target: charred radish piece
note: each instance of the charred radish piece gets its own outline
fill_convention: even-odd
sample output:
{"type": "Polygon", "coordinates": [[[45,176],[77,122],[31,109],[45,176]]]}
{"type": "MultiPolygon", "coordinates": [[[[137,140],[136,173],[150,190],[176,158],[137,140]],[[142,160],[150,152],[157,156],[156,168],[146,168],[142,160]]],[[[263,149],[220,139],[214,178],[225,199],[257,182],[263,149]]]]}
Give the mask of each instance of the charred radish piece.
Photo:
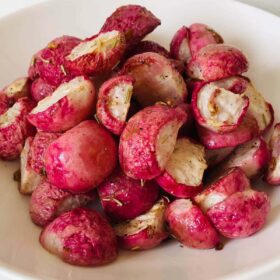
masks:
{"type": "Polygon", "coordinates": [[[103,32],[90,38],[86,39],[82,41],[75,47],[71,50],[70,54],[66,56],[65,61],[65,65],[67,70],[71,73],[75,75],[93,75],[105,73],[112,70],[119,63],[122,56],[125,50],[126,45],[124,35],[118,31],[114,30],[109,32],[103,32]]]}
{"type": "Polygon", "coordinates": [[[210,167],[210,168],[216,165],[226,158],[227,157],[233,152],[234,148],[232,147],[227,147],[229,148],[224,148],[211,150],[209,149],[205,149],[206,162],[207,162],[208,167],[210,167]]]}
{"type": "Polygon", "coordinates": [[[191,53],[189,39],[190,41],[190,31],[186,26],[182,26],[174,35],[170,44],[170,51],[171,57],[177,60],[179,60],[185,63],[189,62],[191,58],[191,53]]]}
{"type": "Polygon", "coordinates": [[[180,108],[171,108],[165,105],[155,105],[146,108],[134,115],[128,122],[121,136],[119,146],[119,158],[122,169],[127,176],[136,179],[150,180],[160,175],[164,168],[174,149],[179,128],[180,128],[187,118],[186,113],[180,108]]]}
{"type": "Polygon", "coordinates": [[[114,227],[118,240],[120,246],[125,249],[130,250],[144,250],[151,249],[159,245],[162,241],[168,237],[168,234],[165,229],[165,223],[164,214],[167,207],[168,202],[165,198],[161,198],[149,211],[142,215],[135,218],[135,219],[125,222],[119,224],[114,227]]]}
{"type": "Polygon", "coordinates": [[[144,107],[153,105],[157,102],[163,102],[169,105],[175,106],[184,102],[187,97],[187,89],[184,80],[178,71],[176,70],[168,59],[156,53],[151,52],[135,55],[127,60],[122,69],[121,74],[130,75],[135,79],[134,90],[134,96],[140,104],[144,107]]]}
{"type": "Polygon", "coordinates": [[[99,90],[97,106],[97,116],[99,120],[108,130],[117,135],[120,135],[123,130],[125,126],[128,112],[130,105],[130,101],[133,91],[133,85],[134,81],[132,77],[128,76],[118,76],[105,82],[99,90]]]}
{"type": "Polygon", "coordinates": [[[118,254],[117,241],[113,230],[105,218],[104,218],[97,212],[93,210],[82,208],[78,208],[61,215],[48,225],[44,229],[41,233],[40,238],[40,242],[44,249],[57,256],[65,262],[75,265],[84,266],[97,266],[109,263],[115,260],[118,254]]]}
{"type": "Polygon", "coordinates": [[[101,32],[106,32],[116,30],[120,31],[124,33],[128,48],[138,44],[145,36],[153,31],[157,26],[161,24],[161,21],[154,15],[144,7],[137,5],[126,5],[120,7],[109,16],[106,20],[104,24],[101,29],[101,32]]]}
{"type": "Polygon", "coordinates": [[[206,189],[195,197],[194,200],[199,206],[205,212],[213,206],[223,201],[234,193],[243,191],[250,188],[250,182],[241,168],[236,167],[230,169],[224,174],[220,177],[214,182],[209,185],[206,189]]]}
{"type": "Polygon", "coordinates": [[[81,123],[75,127],[69,130],[56,140],[51,143],[46,152],[45,157],[45,164],[48,181],[52,184],[62,189],[75,193],[85,192],[94,188],[104,180],[115,168],[117,159],[117,147],[115,142],[111,135],[95,121],[89,120],[81,123]]]}
{"type": "Polygon", "coordinates": [[[199,23],[195,23],[191,25],[190,25],[189,29],[190,35],[189,44],[192,55],[196,53],[202,48],[208,45],[215,44],[220,44],[224,43],[222,38],[216,31],[212,29],[208,26],[204,24],[199,23]]]}
{"type": "Polygon", "coordinates": [[[263,226],[265,222],[270,209],[270,204],[268,196],[263,192],[259,192],[251,190],[246,190],[248,191],[238,192],[232,195],[223,201],[215,205],[208,210],[207,214],[215,227],[220,233],[226,237],[231,238],[242,238],[247,237],[255,233],[260,230],[263,226]]]}
{"type": "Polygon", "coordinates": [[[212,44],[204,47],[199,50],[192,58],[187,67],[187,71],[189,76],[196,79],[207,81],[213,81],[241,74],[248,70],[248,63],[247,59],[241,51],[234,47],[228,46],[221,44],[212,44]]]}
{"type": "Polygon", "coordinates": [[[219,238],[218,234],[215,229],[211,224],[209,220],[205,214],[200,210],[198,206],[194,205],[189,199],[177,199],[168,205],[167,209],[165,213],[165,218],[168,225],[169,230],[172,236],[176,238],[179,242],[188,247],[200,249],[210,249],[216,247],[219,243],[219,238]]]}
{"type": "Polygon", "coordinates": [[[270,159],[267,172],[264,178],[267,183],[273,185],[279,185],[280,183],[280,123],[277,123],[274,127],[274,129],[269,143],[272,155],[271,159],[270,159]]]}
{"type": "Polygon", "coordinates": [[[251,140],[259,135],[259,128],[256,119],[252,115],[247,113],[242,122],[236,129],[230,132],[224,133],[223,134],[214,132],[204,127],[198,125],[197,130],[199,137],[201,143],[208,149],[218,149],[230,147],[235,147],[251,140]]]}
{"type": "Polygon", "coordinates": [[[204,171],[207,167],[205,156],[205,152],[203,146],[195,143],[187,138],[181,138],[177,140],[177,141],[173,152],[165,166],[165,171],[156,179],[159,185],[167,192],[171,194],[176,197],[183,198],[189,198],[194,196],[202,190],[202,180],[204,171]]]}
{"type": "Polygon", "coordinates": [[[28,73],[30,78],[33,80],[37,77],[41,77],[45,81],[51,85],[57,87],[63,82],[69,80],[69,73],[66,72],[65,65],[65,57],[70,54],[71,50],[80,43],[81,40],[75,37],[69,36],[62,36],[51,41],[45,48],[41,50],[33,56],[29,69],[28,73]]]}
{"type": "Polygon", "coordinates": [[[38,185],[32,194],[29,205],[29,210],[30,216],[33,222],[38,225],[44,227],[52,221],[57,217],[63,213],[79,207],[86,206],[89,202],[93,201],[96,197],[94,193],[80,194],[72,194],[66,191],[64,191],[46,182],[38,185]]]}
{"type": "Polygon", "coordinates": [[[227,169],[233,167],[240,167],[245,173],[247,177],[251,179],[255,179],[259,177],[265,170],[271,157],[271,154],[264,139],[260,137],[251,141],[241,145],[235,149],[233,153],[220,164],[216,169],[218,174],[222,173],[227,169]]]}
{"type": "Polygon", "coordinates": [[[249,105],[249,101],[247,97],[242,95],[236,94],[232,92],[225,89],[216,87],[212,84],[206,84],[196,88],[193,93],[191,102],[194,116],[198,124],[214,132],[220,133],[224,133],[234,131],[243,121],[249,105]]]}
{"type": "Polygon", "coordinates": [[[20,155],[20,171],[21,175],[20,177],[19,192],[22,194],[31,194],[40,183],[44,180],[43,176],[42,176],[34,171],[31,167],[29,159],[30,159],[30,152],[33,140],[33,137],[28,137],[25,142],[24,148],[23,149],[20,155]]]}
{"type": "Polygon", "coordinates": [[[31,100],[26,97],[19,99],[12,107],[7,110],[4,114],[0,115],[0,158],[8,160],[13,160],[18,158],[23,148],[26,138],[34,134],[34,130],[32,126],[28,123],[27,118],[28,113],[31,111],[35,104],[31,100]]]}
{"type": "Polygon", "coordinates": [[[29,122],[33,124],[37,129],[49,132],[61,132],[69,129],[76,125],[88,117],[93,112],[95,99],[95,90],[91,81],[87,78],[83,76],[80,76],[62,84],[53,92],[51,96],[48,96],[41,100],[28,116],[29,122]]]}
{"type": "Polygon", "coordinates": [[[55,87],[50,84],[46,82],[41,78],[38,78],[32,82],[31,89],[31,97],[37,102],[38,102],[46,97],[51,95],[54,91],[56,87],[55,87]]]}
{"type": "Polygon", "coordinates": [[[159,193],[159,188],[157,184],[153,181],[148,181],[144,182],[127,177],[121,170],[116,170],[113,174],[102,183],[98,188],[98,193],[104,210],[107,215],[114,221],[119,222],[131,219],[133,219],[149,210],[154,204],[157,201],[159,193]]]}

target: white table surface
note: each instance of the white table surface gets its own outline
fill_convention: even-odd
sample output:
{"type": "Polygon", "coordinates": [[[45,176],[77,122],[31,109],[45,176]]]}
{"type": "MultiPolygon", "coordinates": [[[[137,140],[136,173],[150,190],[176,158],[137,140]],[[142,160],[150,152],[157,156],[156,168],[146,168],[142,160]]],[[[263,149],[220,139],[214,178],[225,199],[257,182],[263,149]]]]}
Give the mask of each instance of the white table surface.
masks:
{"type": "MultiPolygon", "coordinates": [[[[32,5],[38,3],[45,1],[46,0],[0,0],[0,17],[8,14],[18,10],[32,5]]],[[[253,6],[258,7],[274,14],[280,16],[280,0],[237,0],[239,1],[253,6]]],[[[269,272],[264,275],[255,278],[254,280],[276,280],[280,279],[280,269],[277,271],[274,270],[271,274],[269,272]]],[[[209,0],[210,3],[211,0],[209,0]]],[[[55,0],[58,1],[60,0],[55,0]]]]}

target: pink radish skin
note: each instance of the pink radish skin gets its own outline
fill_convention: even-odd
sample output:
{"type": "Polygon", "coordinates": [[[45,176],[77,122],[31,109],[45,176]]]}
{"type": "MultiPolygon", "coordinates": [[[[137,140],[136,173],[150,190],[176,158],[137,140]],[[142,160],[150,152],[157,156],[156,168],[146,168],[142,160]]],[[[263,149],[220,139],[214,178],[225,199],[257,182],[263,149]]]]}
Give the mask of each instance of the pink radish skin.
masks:
{"type": "Polygon", "coordinates": [[[65,57],[65,66],[68,72],[74,75],[93,75],[102,74],[110,71],[114,69],[120,61],[126,47],[124,33],[114,30],[110,32],[102,32],[98,34],[86,39],[82,41],[76,46],[72,49],[70,53],[65,57]]]}
{"type": "Polygon", "coordinates": [[[51,96],[48,96],[41,100],[28,116],[29,122],[34,125],[37,129],[48,132],[63,132],[73,127],[90,116],[94,112],[95,94],[95,90],[94,86],[90,80],[84,76],[80,76],[62,84],[53,92],[51,96]]]}
{"type": "Polygon", "coordinates": [[[29,69],[28,73],[30,78],[33,80],[38,77],[40,77],[45,81],[51,85],[57,87],[63,82],[68,81],[70,78],[69,73],[66,72],[65,65],[65,57],[70,53],[73,48],[79,44],[81,40],[75,37],[69,36],[61,36],[51,41],[45,48],[41,50],[33,56],[29,69]]]}
{"type": "Polygon", "coordinates": [[[73,265],[84,266],[98,266],[110,263],[116,259],[118,254],[118,251],[116,238],[112,228],[105,218],[102,217],[97,211],[83,208],[78,208],[61,215],[44,228],[40,236],[40,242],[44,249],[57,256],[64,261],[73,265]]]}
{"type": "Polygon", "coordinates": [[[251,140],[259,135],[259,128],[256,119],[252,115],[246,114],[246,115],[243,121],[236,129],[231,132],[220,134],[222,133],[217,133],[198,125],[197,130],[199,137],[201,143],[208,149],[218,149],[230,147],[235,147],[251,140]]]}
{"type": "Polygon", "coordinates": [[[263,192],[259,192],[251,190],[246,190],[248,191],[238,192],[232,195],[225,200],[215,205],[208,210],[207,214],[215,227],[221,234],[228,238],[242,238],[247,237],[252,235],[261,229],[264,225],[268,214],[270,210],[270,203],[267,194],[263,192]]]}
{"type": "Polygon", "coordinates": [[[239,49],[229,46],[221,44],[212,44],[206,46],[202,48],[193,56],[191,60],[187,66],[187,72],[190,77],[193,78],[206,81],[213,81],[241,74],[248,70],[248,63],[247,59],[243,53],[239,49]]]}
{"type": "Polygon", "coordinates": [[[159,194],[159,188],[157,184],[153,181],[147,181],[142,183],[140,180],[135,180],[131,178],[126,176],[121,170],[115,170],[115,172],[102,183],[98,188],[98,193],[104,210],[107,215],[114,221],[119,222],[127,220],[133,219],[149,210],[154,204],[158,198],[159,194]]]}
{"type": "Polygon", "coordinates": [[[183,198],[189,198],[193,197],[197,194],[202,191],[202,180],[204,171],[207,167],[205,156],[205,152],[203,146],[195,143],[190,139],[186,138],[179,138],[176,143],[173,153],[167,162],[165,167],[165,171],[158,177],[156,179],[159,185],[167,192],[176,197],[183,198]]]}
{"type": "Polygon", "coordinates": [[[205,212],[213,206],[218,203],[223,201],[234,193],[244,191],[250,188],[250,182],[241,168],[236,167],[228,170],[215,181],[208,185],[207,188],[195,197],[194,200],[199,206],[205,212]]]}
{"type": "Polygon", "coordinates": [[[199,125],[204,127],[214,132],[221,133],[225,133],[233,131],[242,123],[248,110],[249,105],[249,101],[248,97],[241,95],[236,94],[225,89],[217,87],[212,84],[201,83],[196,86],[192,94],[192,98],[191,103],[194,116],[196,121],[199,125]]]}
{"type": "Polygon", "coordinates": [[[202,48],[208,45],[215,44],[220,44],[224,43],[222,38],[216,31],[212,29],[208,26],[204,24],[199,23],[195,23],[191,25],[190,25],[189,29],[190,35],[189,44],[192,55],[194,55],[202,48]]]}
{"type": "Polygon", "coordinates": [[[211,83],[216,86],[233,92],[239,94],[243,93],[246,89],[248,85],[248,80],[241,76],[235,76],[231,77],[215,81],[211,83]]]}
{"type": "Polygon", "coordinates": [[[274,128],[269,144],[272,156],[269,162],[267,171],[264,177],[264,179],[268,184],[273,185],[279,185],[280,183],[280,173],[279,169],[280,157],[280,123],[277,123],[274,127],[274,128]]]}
{"type": "Polygon", "coordinates": [[[137,5],[126,5],[120,7],[113,12],[106,20],[100,31],[105,32],[116,30],[120,31],[124,33],[128,48],[137,45],[145,36],[153,31],[157,26],[161,24],[161,21],[151,12],[144,7],[137,5]]]}
{"type": "Polygon", "coordinates": [[[186,113],[180,108],[170,108],[169,106],[161,105],[156,105],[146,108],[134,115],[128,122],[120,138],[119,149],[119,158],[121,167],[125,174],[131,178],[149,180],[159,176],[163,171],[166,164],[174,149],[179,128],[180,128],[186,119],[186,113]]]}
{"type": "Polygon", "coordinates": [[[216,168],[217,171],[212,172],[217,175],[222,173],[226,170],[232,167],[240,167],[245,173],[247,177],[253,180],[258,178],[265,170],[271,157],[271,153],[268,148],[266,143],[262,137],[260,137],[241,145],[234,150],[234,152],[219,165],[216,168]]]}
{"type": "Polygon", "coordinates": [[[29,210],[30,216],[33,222],[39,226],[44,227],[52,221],[57,217],[63,213],[79,207],[86,206],[89,202],[93,201],[96,197],[95,193],[81,194],[72,194],[66,191],[60,189],[46,182],[44,182],[37,186],[31,196],[29,206],[29,210]]]}
{"type": "Polygon", "coordinates": [[[0,117],[0,158],[7,160],[13,160],[18,158],[24,146],[25,141],[27,137],[33,135],[35,131],[33,127],[29,124],[27,120],[27,116],[34,106],[34,102],[26,97],[21,98],[11,107],[3,114],[0,117]]]}
{"type": "Polygon", "coordinates": [[[55,89],[56,87],[53,86],[44,81],[42,78],[37,78],[37,79],[33,81],[31,88],[31,97],[37,102],[38,102],[46,97],[51,95],[55,89]]]}
{"type": "Polygon", "coordinates": [[[177,60],[179,60],[185,63],[189,62],[191,58],[191,52],[189,40],[190,40],[190,30],[186,26],[182,26],[174,35],[170,44],[170,53],[171,57],[177,60]]]}
{"type": "Polygon", "coordinates": [[[126,124],[126,120],[128,112],[130,105],[130,101],[133,91],[133,87],[134,79],[129,76],[117,76],[106,81],[102,86],[99,91],[97,105],[97,115],[98,119],[108,130],[117,135],[121,134],[126,124]]]}
{"type": "Polygon", "coordinates": [[[142,215],[137,217],[132,220],[118,224],[114,227],[118,240],[120,247],[129,250],[146,250],[151,249],[159,245],[162,241],[168,237],[168,234],[165,229],[165,225],[164,214],[167,207],[168,202],[165,198],[161,198],[149,211],[142,215]]]}
{"type": "Polygon", "coordinates": [[[46,152],[45,160],[45,164],[48,181],[52,184],[62,189],[75,193],[85,192],[97,187],[115,168],[117,160],[117,147],[115,142],[111,135],[102,127],[94,121],[89,120],[81,123],[75,127],[69,130],[56,140],[51,143],[46,152]]]}
{"type": "Polygon", "coordinates": [[[141,106],[145,107],[153,105],[157,102],[163,102],[169,105],[174,106],[184,103],[187,97],[187,89],[183,78],[180,74],[174,67],[170,60],[159,54],[151,52],[141,53],[128,59],[119,74],[132,76],[135,80],[134,89],[134,96],[141,106]]]}
{"type": "Polygon", "coordinates": [[[185,246],[200,249],[210,249],[216,247],[219,243],[219,238],[218,234],[215,229],[211,224],[206,215],[200,210],[198,206],[194,205],[189,199],[177,199],[168,205],[167,209],[165,213],[165,218],[167,222],[171,235],[173,236],[180,242],[185,246]]]}

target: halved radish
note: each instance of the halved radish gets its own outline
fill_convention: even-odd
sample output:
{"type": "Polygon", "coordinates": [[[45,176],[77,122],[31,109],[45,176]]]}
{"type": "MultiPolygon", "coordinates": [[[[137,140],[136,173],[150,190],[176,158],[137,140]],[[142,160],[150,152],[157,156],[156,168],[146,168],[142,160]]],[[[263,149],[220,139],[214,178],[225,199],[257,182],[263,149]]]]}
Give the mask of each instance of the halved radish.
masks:
{"type": "Polygon", "coordinates": [[[207,187],[204,191],[199,194],[194,198],[195,202],[199,205],[204,212],[205,212],[209,209],[216,204],[221,202],[231,195],[237,192],[243,191],[250,188],[250,181],[246,176],[243,170],[237,167],[228,170],[215,181],[209,185],[207,187]]]}
{"type": "Polygon", "coordinates": [[[209,129],[212,131],[221,133],[230,132],[236,129],[242,122],[248,109],[249,101],[247,97],[242,95],[236,94],[232,92],[222,88],[220,88],[210,83],[211,84],[201,84],[200,87],[196,87],[196,88],[192,95],[192,100],[191,102],[194,116],[199,125],[209,129]]]}
{"type": "Polygon", "coordinates": [[[172,236],[174,237],[185,246],[200,249],[209,249],[213,248],[219,244],[219,236],[217,232],[210,222],[207,216],[201,211],[199,207],[193,204],[191,200],[187,199],[177,199],[168,205],[165,215],[169,230],[172,236]]]}
{"type": "Polygon", "coordinates": [[[251,114],[247,113],[242,123],[233,131],[221,134],[221,133],[214,132],[204,127],[197,125],[197,130],[199,137],[201,143],[208,149],[217,149],[231,147],[235,147],[239,145],[249,141],[259,135],[259,128],[256,120],[251,114]]]}
{"type": "Polygon", "coordinates": [[[168,203],[165,198],[161,198],[149,211],[144,214],[139,216],[132,220],[118,224],[114,227],[120,246],[125,249],[130,250],[144,250],[151,249],[159,245],[162,241],[168,237],[168,234],[165,228],[165,221],[164,216],[168,203]]]}
{"type": "Polygon", "coordinates": [[[186,119],[186,113],[180,108],[171,108],[165,105],[155,105],[146,108],[134,115],[128,122],[120,138],[119,151],[119,158],[122,169],[126,175],[135,179],[141,179],[148,180],[157,177],[163,170],[174,149],[179,128],[180,128],[186,119]]]}
{"type": "Polygon", "coordinates": [[[19,192],[23,194],[31,194],[40,183],[44,180],[43,176],[34,171],[30,165],[29,157],[32,144],[33,140],[33,137],[28,137],[25,142],[25,144],[20,156],[20,171],[21,173],[19,187],[19,192]]]}
{"type": "Polygon", "coordinates": [[[213,81],[226,78],[232,76],[241,74],[248,70],[248,63],[247,59],[243,53],[239,49],[229,46],[222,44],[212,44],[204,47],[199,50],[192,58],[187,67],[188,75],[192,78],[208,81],[213,81]]]}
{"type": "Polygon", "coordinates": [[[12,98],[14,101],[14,102],[20,98],[24,97],[28,97],[30,93],[30,81],[27,77],[23,77],[17,79],[11,83],[2,90],[3,94],[5,94],[8,98],[12,98]]]}
{"type": "Polygon", "coordinates": [[[173,152],[165,166],[165,171],[156,179],[159,185],[166,191],[176,197],[185,198],[189,198],[194,196],[202,190],[202,180],[204,171],[207,167],[205,158],[205,154],[204,147],[200,145],[195,143],[191,140],[187,138],[181,138],[177,140],[177,141],[173,152]]]}
{"type": "Polygon", "coordinates": [[[269,162],[268,169],[266,174],[264,178],[267,183],[273,185],[279,185],[280,183],[280,123],[277,123],[274,127],[273,133],[272,133],[269,144],[272,154],[272,156],[269,162]]]}
{"type": "Polygon", "coordinates": [[[112,70],[119,63],[124,52],[126,47],[124,33],[114,30],[109,32],[103,32],[90,38],[84,40],[80,42],[77,46],[73,48],[69,55],[66,56],[65,61],[65,66],[68,71],[72,74],[77,75],[93,75],[98,74],[105,73],[112,70]]]}
{"type": "Polygon", "coordinates": [[[134,90],[134,96],[143,107],[153,105],[157,102],[165,102],[166,104],[174,106],[182,103],[186,100],[187,94],[187,89],[183,78],[167,58],[159,54],[151,52],[136,55],[128,59],[124,65],[121,74],[130,75],[135,79],[134,90]]]}
{"type": "Polygon", "coordinates": [[[235,76],[231,77],[219,80],[210,83],[216,86],[239,94],[243,93],[246,89],[248,85],[249,81],[243,77],[241,76],[235,76]]]}
{"type": "Polygon", "coordinates": [[[263,226],[265,222],[270,209],[270,204],[269,199],[266,193],[262,192],[258,192],[253,190],[247,190],[242,192],[238,192],[230,196],[226,199],[210,208],[207,212],[207,214],[215,227],[220,233],[226,237],[231,238],[243,238],[251,235],[255,233],[260,230],[263,226]]]}
{"type": "Polygon", "coordinates": [[[24,145],[26,138],[34,134],[34,128],[29,124],[27,120],[27,116],[34,106],[34,102],[26,97],[22,97],[14,105],[7,110],[4,114],[0,115],[0,158],[8,160],[13,160],[19,157],[24,145]]]}
{"type": "Polygon", "coordinates": [[[53,92],[51,96],[48,96],[41,100],[37,105],[30,113],[27,119],[38,129],[49,132],[59,132],[67,130],[76,125],[88,117],[94,111],[95,93],[94,86],[90,80],[84,76],[80,76],[62,84],[53,92]]]}
{"type": "Polygon", "coordinates": [[[213,44],[220,44],[224,43],[222,38],[216,31],[212,29],[208,26],[204,24],[199,23],[195,23],[191,25],[190,24],[189,29],[190,35],[189,44],[192,55],[196,53],[202,48],[208,45],[213,44]]]}
{"type": "Polygon", "coordinates": [[[170,44],[170,53],[172,58],[179,60],[185,63],[189,62],[191,58],[191,53],[189,41],[190,39],[190,30],[186,26],[182,26],[174,35],[170,44]]]}
{"type": "Polygon", "coordinates": [[[117,135],[120,135],[124,128],[125,127],[126,119],[130,105],[130,101],[133,91],[133,87],[134,79],[129,76],[117,76],[106,81],[99,90],[97,106],[97,115],[98,119],[108,130],[117,135]]]}
{"type": "Polygon", "coordinates": [[[271,154],[268,148],[266,143],[262,137],[260,137],[241,145],[235,149],[233,153],[220,164],[213,172],[219,174],[223,172],[227,169],[236,166],[241,168],[250,179],[255,179],[264,172],[266,168],[271,157],[271,154]]]}

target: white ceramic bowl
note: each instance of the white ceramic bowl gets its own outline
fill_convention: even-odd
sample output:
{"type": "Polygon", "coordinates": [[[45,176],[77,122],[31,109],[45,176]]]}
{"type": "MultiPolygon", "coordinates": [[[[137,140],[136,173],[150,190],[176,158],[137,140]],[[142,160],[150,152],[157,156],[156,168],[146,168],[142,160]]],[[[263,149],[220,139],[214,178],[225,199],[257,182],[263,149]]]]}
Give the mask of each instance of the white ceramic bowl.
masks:
{"type": "MultiPolygon", "coordinates": [[[[28,212],[28,198],[18,194],[16,183],[12,179],[12,174],[18,167],[18,163],[0,162],[0,277],[4,279],[73,279],[77,280],[88,279],[116,280],[123,279],[196,279],[263,279],[264,273],[268,273],[265,279],[279,279],[280,251],[279,235],[280,231],[280,191],[276,188],[266,187],[272,199],[272,209],[266,227],[255,235],[246,239],[229,241],[222,251],[181,248],[177,242],[168,242],[153,250],[142,252],[122,252],[117,261],[107,266],[95,268],[83,268],[71,266],[62,262],[42,249],[38,242],[40,229],[31,223],[28,212]]],[[[74,35],[82,37],[90,36],[97,32],[106,18],[117,6],[133,2],[142,4],[154,12],[162,21],[162,25],[149,37],[163,44],[167,47],[172,35],[181,26],[196,22],[204,22],[215,28],[224,38],[226,42],[242,49],[248,56],[250,63],[249,75],[255,83],[257,87],[274,106],[277,120],[279,115],[280,93],[280,19],[260,10],[232,1],[173,0],[169,1],[156,1],[144,0],[140,1],[88,0],[68,0],[56,1],[52,0],[20,11],[7,17],[0,19],[0,82],[2,86],[20,76],[25,75],[32,54],[52,39],[63,34],[74,35]]]]}

